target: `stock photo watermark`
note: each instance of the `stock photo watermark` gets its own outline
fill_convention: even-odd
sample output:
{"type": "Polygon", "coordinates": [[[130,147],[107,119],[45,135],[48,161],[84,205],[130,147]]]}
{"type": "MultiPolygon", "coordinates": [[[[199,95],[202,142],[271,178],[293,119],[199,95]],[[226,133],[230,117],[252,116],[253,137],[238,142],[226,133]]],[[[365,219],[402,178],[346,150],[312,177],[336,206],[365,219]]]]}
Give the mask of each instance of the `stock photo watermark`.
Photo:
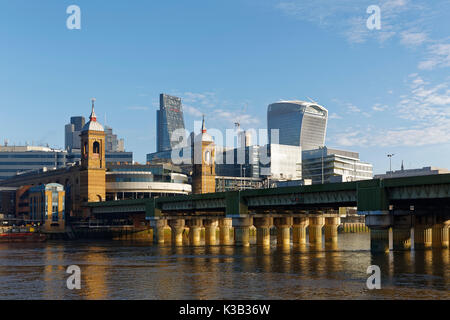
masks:
{"type": "Polygon", "coordinates": [[[71,5],[66,9],[66,13],[70,15],[67,19],[66,22],[67,29],[72,30],[80,30],[81,28],[81,10],[79,6],[75,5],[71,5]]]}
{"type": "Polygon", "coordinates": [[[70,290],[81,290],[81,270],[79,266],[75,265],[72,265],[67,268],[66,273],[71,275],[68,278],[66,282],[67,288],[70,290]]]}
{"type": "Polygon", "coordinates": [[[381,289],[381,271],[379,266],[375,265],[372,265],[367,268],[367,274],[371,274],[367,280],[366,284],[368,289],[371,290],[377,289],[377,290],[381,289]]]}
{"type": "Polygon", "coordinates": [[[377,5],[370,5],[367,9],[366,13],[371,14],[367,20],[366,25],[369,30],[381,30],[381,10],[379,6],[377,5]]]}

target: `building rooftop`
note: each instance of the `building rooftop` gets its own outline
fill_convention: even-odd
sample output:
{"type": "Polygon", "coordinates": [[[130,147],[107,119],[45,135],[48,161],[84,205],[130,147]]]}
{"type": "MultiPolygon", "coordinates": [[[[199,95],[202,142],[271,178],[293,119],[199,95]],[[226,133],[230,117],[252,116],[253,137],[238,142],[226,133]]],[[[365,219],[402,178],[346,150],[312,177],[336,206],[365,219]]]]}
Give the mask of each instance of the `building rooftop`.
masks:
{"type": "Polygon", "coordinates": [[[0,146],[0,152],[64,152],[64,150],[49,148],[51,147],[35,146],[0,146]]]}

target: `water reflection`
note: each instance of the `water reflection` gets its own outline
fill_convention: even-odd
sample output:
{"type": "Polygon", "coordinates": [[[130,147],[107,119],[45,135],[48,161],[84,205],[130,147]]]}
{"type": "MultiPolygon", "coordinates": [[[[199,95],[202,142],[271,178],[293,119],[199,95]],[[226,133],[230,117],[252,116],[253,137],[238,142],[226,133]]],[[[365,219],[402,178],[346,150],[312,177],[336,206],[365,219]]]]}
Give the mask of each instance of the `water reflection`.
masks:
{"type": "Polygon", "coordinates": [[[302,245],[278,246],[273,241],[271,246],[255,246],[242,248],[231,246],[176,247],[171,245],[153,246],[147,243],[113,242],[50,242],[38,245],[28,244],[0,244],[0,290],[2,299],[174,299],[354,299],[368,298],[379,299],[416,298],[450,299],[450,250],[433,250],[405,252],[372,255],[369,250],[369,238],[367,234],[339,234],[339,244],[329,247],[325,244],[318,246],[302,245]],[[82,291],[69,291],[66,286],[66,268],[74,263],[82,268],[82,291]],[[366,287],[368,265],[379,265],[382,273],[382,290],[369,291],[366,287]]]}

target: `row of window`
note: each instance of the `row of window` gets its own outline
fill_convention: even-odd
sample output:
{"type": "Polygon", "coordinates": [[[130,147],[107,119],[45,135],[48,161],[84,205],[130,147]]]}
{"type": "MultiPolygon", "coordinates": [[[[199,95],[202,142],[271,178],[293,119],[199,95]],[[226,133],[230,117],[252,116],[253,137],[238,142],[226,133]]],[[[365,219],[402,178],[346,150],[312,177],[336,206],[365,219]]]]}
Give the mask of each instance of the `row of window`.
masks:
{"type": "Polygon", "coordinates": [[[0,161],[0,165],[4,166],[8,165],[13,166],[28,166],[32,165],[37,166],[54,166],[55,164],[59,166],[63,166],[66,164],[62,162],[4,162],[0,161]]]}
{"type": "Polygon", "coordinates": [[[25,154],[21,155],[15,154],[0,154],[0,158],[10,158],[27,159],[31,158],[44,159],[50,159],[61,158],[65,158],[65,155],[45,154],[40,155],[34,154],[25,154]]]}

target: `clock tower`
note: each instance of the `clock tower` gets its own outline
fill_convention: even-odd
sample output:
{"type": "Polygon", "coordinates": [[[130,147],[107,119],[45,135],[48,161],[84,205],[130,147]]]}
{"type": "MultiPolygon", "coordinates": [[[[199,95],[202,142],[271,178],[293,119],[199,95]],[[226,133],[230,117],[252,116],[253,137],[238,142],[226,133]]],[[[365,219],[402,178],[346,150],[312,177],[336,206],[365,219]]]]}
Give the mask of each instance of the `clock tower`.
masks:
{"type": "Polygon", "coordinates": [[[193,138],[191,151],[193,163],[192,186],[193,193],[196,194],[213,193],[216,191],[215,170],[215,146],[214,141],[211,136],[207,133],[204,116],[203,119],[201,133],[193,138]]]}
{"type": "Polygon", "coordinates": [[[105,151],[105,134],[103,126],[97,121],[94,107],[95,99],[92,99],[92,111],[90,117],[90,121],[86,123],[81,132],[81,157],[80,180],[80,193],[82,202],[98,202],[105,201],[106,195],[106,174],[105,151]]]}

